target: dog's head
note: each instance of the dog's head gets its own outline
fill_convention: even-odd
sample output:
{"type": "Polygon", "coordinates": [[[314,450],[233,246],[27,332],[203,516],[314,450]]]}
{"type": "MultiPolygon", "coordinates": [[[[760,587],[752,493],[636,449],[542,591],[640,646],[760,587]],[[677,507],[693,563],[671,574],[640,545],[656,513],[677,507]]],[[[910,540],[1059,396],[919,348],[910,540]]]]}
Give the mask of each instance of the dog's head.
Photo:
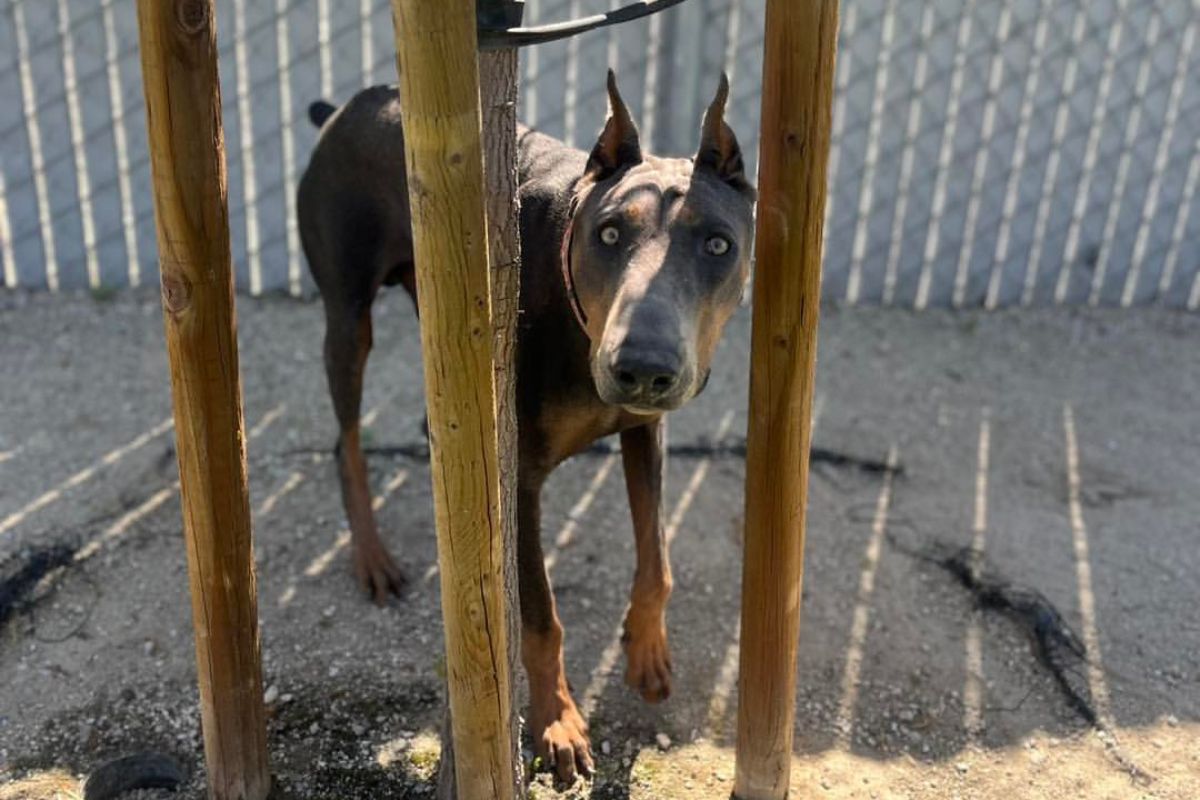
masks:
{"type": "Polygon", "coordinates": [[[724,76],[703,121],[699,150],[693,159],[659,158],[642,153],[637,130],[609,72],[610,115],[587,162],[586,172],[573,203],[573,216],[563,248],[562,268],[575,311],[590,340],[590,369],[599,395],[606,403],[639,413],[654,414],[680,407],[704,388],[715,348],[725,325],[739,303],[749,271],[755,190],[746,179],[741,152],[733,131],[723,122],[729,84],[724,76]]]}

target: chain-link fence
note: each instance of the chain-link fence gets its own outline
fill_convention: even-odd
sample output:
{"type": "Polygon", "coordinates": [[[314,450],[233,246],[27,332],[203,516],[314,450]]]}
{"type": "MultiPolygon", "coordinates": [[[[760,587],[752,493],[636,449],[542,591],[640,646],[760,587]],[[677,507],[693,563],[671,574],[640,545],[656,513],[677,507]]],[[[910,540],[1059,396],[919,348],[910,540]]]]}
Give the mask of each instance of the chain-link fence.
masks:
{"type": "MultiPolygon", "coordinates": [[[[831,301],[918,307],[1074,303],[1200,306],[1200,205],[1194,202],[1200,180],[1200,2],[1196,0],[990,0],[843,0],[824,287],[831,301]]],[[[118,287],[157,280],[152,210],[133,0],[0,0],[0,261],[9,287],[118,287]]],[[[315,138],[304,109],[319,96],[341,101],[365,85],[395,80],[389,0],[217,0],[231,216],[239,286],[250,292],[311,292],[295,232],[294,187],[315,138]]],[[[579,146],[588,146],[604,117],[603,70],[613,64],[624,95],[640,120],[644,142],[659,153],[688,154],[697,142],[699,119],[723,68],[734,83],[729,117],[754,168],[763,21],[763,0],[692,0],[652,18],[523,51],[522,119],[579,146]]],[[[606,10],[622,0],[527,0],[527,22],[546,22],[606,10]]]]}

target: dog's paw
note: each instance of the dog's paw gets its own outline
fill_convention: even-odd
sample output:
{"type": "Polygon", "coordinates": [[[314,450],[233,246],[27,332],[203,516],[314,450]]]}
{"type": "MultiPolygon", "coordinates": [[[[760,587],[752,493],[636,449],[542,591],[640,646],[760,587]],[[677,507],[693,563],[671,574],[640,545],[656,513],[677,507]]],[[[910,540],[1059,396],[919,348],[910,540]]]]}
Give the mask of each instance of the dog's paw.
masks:
{"type": "Polygon", "coordinates": [[[354,570],[358,581],[364,592],[378,605],[383,605],[390,595],[401,596],[407,584],[407,579],[403,571],[392,558],[382,543],[377,539],[354,541],[353,554],[354,570]]]}
{"type": "Polygon", "coordinates": [[[627,662],[625,680],[627,685],[639,692],[647,703],[657,703],[667,699],[671,692],[672,667],[665,626],[660,616],[656,623],[634,624],[632,613],[627,619],[623,639],[627,662]]]}
{"type": "Polygon", "coordinates": [[[556,692],[553,697],[541,703],[534,703],[531,712],[531,734],[534,742],[536,755],[563,781],[570,783],[579,775],[588,776],[593,772],[594,766],[586,724],[569,694],[565,692],[556,692]]]}

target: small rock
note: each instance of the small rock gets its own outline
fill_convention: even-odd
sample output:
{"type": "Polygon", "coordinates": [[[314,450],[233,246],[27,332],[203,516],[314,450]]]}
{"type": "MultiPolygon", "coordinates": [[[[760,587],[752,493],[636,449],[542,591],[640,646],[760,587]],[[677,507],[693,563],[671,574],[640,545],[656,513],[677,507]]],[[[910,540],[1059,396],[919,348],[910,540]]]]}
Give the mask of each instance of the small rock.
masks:
{"type": "Polygon", "coordinates": [[[265,705],[273,705],[279,697],[279,691],[277,686],[271,685],[265,690],[263,701],[265,705]]]}
{"type": "Polygon", "coordinates": [[[660,750],[666,751],[670,748],[672,743],[670,737],[666,734],[661,732],[656,735],[655,740],[660,750]]]}
{"type": "Polygon", "coordinates": [[[607,756],[611,754],[612,749],[611,744],[608,740],[604,740],[601,744],[601,751],[603,755],[607,756]]]}
{"type": "Polygon", "coordinates": [[[1176,727],[1180,724],[1177,716],[1173,715],[1168,715],[1165,719],[1166,724],[1170,727],[1176,727]]]}
{"type": "Polygon", "coordinates": [[[959,762],[955,764],[955,768],[960,774],[964,774],[968,772],[969,768],[968,764],[964,762],[959,762]]]}

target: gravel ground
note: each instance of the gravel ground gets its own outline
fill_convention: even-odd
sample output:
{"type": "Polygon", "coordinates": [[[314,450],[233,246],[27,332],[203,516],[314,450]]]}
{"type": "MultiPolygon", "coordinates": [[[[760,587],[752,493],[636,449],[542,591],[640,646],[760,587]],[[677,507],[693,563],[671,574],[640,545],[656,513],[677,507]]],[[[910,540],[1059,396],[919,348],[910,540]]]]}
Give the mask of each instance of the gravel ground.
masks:
{"type": "MultiPolygon", "coordinates": [[[[818,462],[811,487],[793,781],[802,796],[842,798],[1195,798],[1200,780],[1200,629],[1195,611],[1200,560],[1200,317],[1160,311],[953,313],[828,309],[822,327],[815,441],[822,448],[874,460],[897,459],[901,473],[818,462]],[[1098,713],[1094,727],[1073,707],[1014,619],[981,606],[944,568],[919,556],[937,543],[983,546],[990,570],[1042,594],[1086,645],[1089,657],[1066,675],[1098,713]]],[[[72,562],[43,579],[0,628],[0,798],[71,797],[78,778],[109,759],[146,748],[175,755],[189,776],[180,797],[204,796],[194,665],[160,313],[154,294],[48,296],[0,293],[0,578],[8,578],[58,545],[83,548],[72,562]]],[[[378,455],[370,459],[382,526],[415,581],[409,597],[377,610],[358,594],[339,535],[345,527],[329,451],[335,431],[320,364],[320,306],[281,299],[238,299],[272,762],[281,798],[431,797],[436,763],[442,660],[428,468],[420,458],[378,455]]],[[[544,527],[563,618],[568,673],[589,714],[600,769],[594,780],[566,788],[537,777],[535,798],[725,798],[732,787],[742,463],[737,454],[705,446],[744,432],[749,313],[743,310],[732,322],[707,393],[672,418],[667,500],[677,584],[669,619],[676,676],[671,700],[650,708],[623,686],[617,632],[633,569],[632,540],[618,457],[590,453],[562,466],[546,491],[544,527]]],[[[423,411],[417,328],[406,298],[393,292],[380,301],[365,403],[374,413],[369,446],[418,444],[423,411]]]]}

